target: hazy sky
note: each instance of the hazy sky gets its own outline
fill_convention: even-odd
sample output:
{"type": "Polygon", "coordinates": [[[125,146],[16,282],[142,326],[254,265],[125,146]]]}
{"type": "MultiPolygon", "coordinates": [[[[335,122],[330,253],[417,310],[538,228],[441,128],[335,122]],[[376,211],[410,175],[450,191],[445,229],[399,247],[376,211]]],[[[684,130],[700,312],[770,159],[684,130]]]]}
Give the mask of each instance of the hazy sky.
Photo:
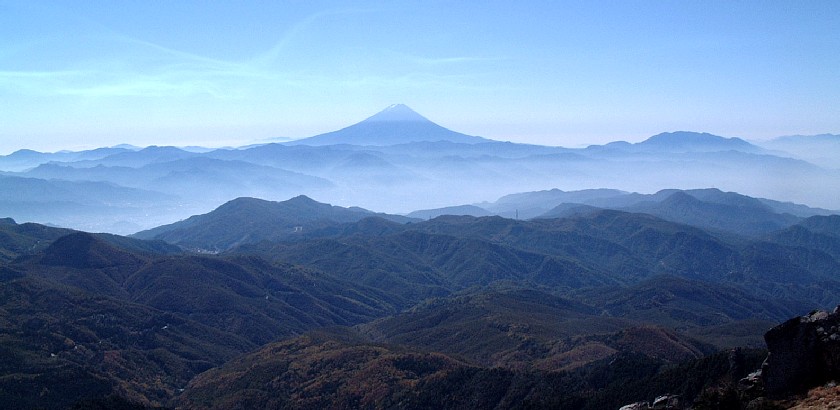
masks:
{"type": "Polygon", "coordinates": [[[130,143],[137,145],[240,145],[271,138],[309,136],[354,124],[393,103],[404,103],[434,121],[453,130],[495,139],[573,147],[622,139],[637,142],[662,131],[687,130],[756,139],[792,134],[840,133],[840,1],[501,1],[389,1],[375,2],[148,0],[124,1],[0,1],[0,155],[22,148],[57,150],[130,143]]]}

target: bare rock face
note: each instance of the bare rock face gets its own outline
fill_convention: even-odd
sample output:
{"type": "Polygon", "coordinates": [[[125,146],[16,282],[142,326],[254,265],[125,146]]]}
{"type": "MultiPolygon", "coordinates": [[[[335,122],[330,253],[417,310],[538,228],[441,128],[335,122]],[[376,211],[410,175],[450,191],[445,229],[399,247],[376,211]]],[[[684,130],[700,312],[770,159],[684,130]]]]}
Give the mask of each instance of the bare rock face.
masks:
{"type": "Polygon", "coordinates": [[[676,395],[665,395],[657,397],[653,402],[651,409],[676,409],[680,408],[680,397],[676,395]]]}
{"type": "Polygon", "coordinates": [[[643,402],[638,402],[626,405],[621,407],[619,410],[646,410],[650,409],[650,406],[648,402],[647,402],[641,401],[643,402]]]}
{"type": "Polygon", "coordinates": [[[680,396],[676,395],[663,395],[655,398],[653,402],[649,403],[644,401],[634,403],[623,406],[618,410],[649,410],[653,409],[658,410],[670,410],[681,409],[680,404],[680,396]]]}
{"type": "Polygon", "coordinates": [[[806,316],[794,318],[772,329],[765,334],[765,340],[769,353],[761,372],[763,380],[765,392],[768,397],[777,398],[804,393],[810,388],[835,380],[840,380],[840,312],[839,307],[832,312],[815,311],[806,316]]]}

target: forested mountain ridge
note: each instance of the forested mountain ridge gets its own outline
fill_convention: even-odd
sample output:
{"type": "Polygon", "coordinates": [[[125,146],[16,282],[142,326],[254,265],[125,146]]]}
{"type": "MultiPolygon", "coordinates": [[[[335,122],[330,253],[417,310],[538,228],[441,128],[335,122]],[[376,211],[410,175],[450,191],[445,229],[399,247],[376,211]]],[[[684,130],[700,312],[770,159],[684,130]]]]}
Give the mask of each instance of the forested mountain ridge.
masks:
{"type": "Polygon", "coordinates": [[[242,257],[216,258],[185,254],[158,243],[84,233],[6,221],[0,228],[0,234],[13,240],[4,242],[4,253],[14,257],[0,266],[2,286],[2,320],[4,324],[0,340],[4,352],[3,375],[0,392],[6,406],[25,408],[44,406],[54,408],[67,407],[83,399],[116,395],[123,399],[148,405],[164,405],[196,374],[269,341],[328,325],[352,325],[394,312],[397,301],[390,296],[299,267],[270,264],[259,259],[242,257]],[[64,384],[67,377],[73,378],[75,384],[64,384]]]}
{"type": "Polygon", "coordinates": [[[222,251],[241,244],[253,243],[265,240],[271,241],[286,240],[333,225],[348,222],[354,222],[372,216],[377,216],[402,223],[410,222],[414,219],[401,216],[376,213],[359,208],[344,208],[321,203],[302,195],[282,202],[267,201],[254,198],[239,198],[229,201],[210,213],[191,217],[185,220],[138,233],[132,236],[142,239],[159,239],[183,246],[215,251],[222,251]]]}
{"type": "MultiPolygon", "coordinates": [[[[471,397],[491,403],[542,403],[545,407],[565,403],[573,408],[597,408],[598,397],[637,397],[615,389],[625,377],[656,381],[662,364],[697,363],[721,348],[762,347],[761,335],[775,323],[818,307],[828,307],[840,298],[837,251],[840,247],[836,216],[797,217],[794,224],[763,235],[739,236],[673,222],[649,214],[594,208],[565,217],[519,220],[493,216],[441,216],[424,221],[319,203],[305,196],[282,202],[240,198],[211,213],[159,231],[156,241],[81,232],[3,219],[0,228],[3,331],[0,346],[8,353],[0,395],[15,394],[14,405],[64,407],[84,402],[139,403],[146,406],[227,406],[226,400],[243,400],[256,406],[268,403],[373,403],[378,407],[399,399],[420,406],[446,396],[458,403],[467,399],[445,389],[441,379],[473,392],[471,397]],[[290,377],[268,390],[222,390],[216,383],[234,376],[262,383],[259,373],[226,373],[240,365],[223,363],[265,345],[255,356],[241,356],[241,364],[258,357],[270,367],[291,360],[315,366],[306,374],[273,369],[290,377]],[[383,370],[394,377],[380,382],[384,395],[357,397],[359,386],[334,389],[352,378],[366,384],[383,370]],[[337,357],[334,376],[318,375],[329,357],[337,357]],[[307,377],[325,378],[307,394],[300,390],[307,377]],[[574,386],[589,395],[556,395],[556,389],[574,386]],[[473,388],[491,380],[498,397],[473,388]],[[54,385],[69,374],[77,382],[66,389],[54,385]],[[614,374],[616,363],[626,363],[635,370],[614,374]],[[215,255],[195,253],[218,244],[215,255]],[[263,402],[267,391],[287,391],[263,402]],[[202,371],[223,366],[194,380],[202,371]]],[[[771,206],[729,193],[677,191],[667,194],[718,197],[756,211],[771,206]]],[[[700,385],[726,376],[720,370],[707,374],[700,385]]]]}

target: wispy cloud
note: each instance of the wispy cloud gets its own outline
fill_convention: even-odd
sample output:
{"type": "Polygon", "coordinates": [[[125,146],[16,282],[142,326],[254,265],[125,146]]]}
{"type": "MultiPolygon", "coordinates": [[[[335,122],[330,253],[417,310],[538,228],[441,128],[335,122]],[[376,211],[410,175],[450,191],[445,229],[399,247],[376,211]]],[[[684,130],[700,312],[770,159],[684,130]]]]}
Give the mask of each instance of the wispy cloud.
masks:
{"type": "Polygon", "coordinates": [[[284,89],[329,88],[333,89],[367,87],[382,89],[437,87],[467,88],[479,85],[469,74],[437,69],[449,66],[502,61],[498,58],[466,56],[424,57],[402,53],[388,53],[405,63],[401,69],[379,74],[368,72],[358,75],[335,72],[331,70],[316,72],[304,69],[295,61],[288,58],[289,49],[299,43],[306,43],[306,32],[327,18],[348,14],[373,12],[369,9],[331,9],[312,14],[291,25],[271,47],[248,58],[237,60],[222,59],[178,49],[104,29],[88,35],[88,40],[102,51],[90,58],[66,62],[65,69],[28,71],[18,70],[0,71],[0,90],[39,96],[71,96],[94,99],[129,97],[184,97],[205,95],[217,99],[239,99],[284,89]]]}
{"type": "Polygon", "coordinates": [[[419,66],[426,67],[449,66],[453,66],[469,64],[495,63],[509,60],[508,58],[495,56],[474,56],[470,55],[458,56],[445,56],[439,57],[423,56],[402,52],[393,51],[390,53],[409,63],[419,66]]]}
{"type": "Polygon", "coordinates": [[[456,74],[427,72],[423,71],[415,71],[394,75],[368,75],[356,77],[350,77],[338,80],[334,79],[329,80],[334,86],[342,89],[367,90],[371,92],[386,91],[390,93],[401,93],[434,92],[443,95],[455,92],[480,93],[492,90],[506,90],[508,86],[495,84],[491,81],[487,81],[481,74],[470,73],[456,74]]]}
{"type": "Polygon", "coordinates": [[[176,62],[182,65],[188,65],[210,71],[233,72],[249,71],[250,66],[246,63],[217,59],[162,46],[158,44],[143,40],[124,36],[118,36],[117,39],[122,42],[129,44],[133,44],[160,53],[160,55],[169,57],[169,62],[176,62]]]}
{"type": "Polygon", "coordinates": [[[110,53],[92,61],[74,61],[66,64],[78,68],[52,71],[46,70],[30,71],[18,70],[0,71],[0,89],[31,95],[67,95],[100,98],[134,96],[180,96],[198,94],[207,94],[217,97],[236,96],[238,84],[263,80],[274,74],[259,70],[245,63],[214,59],[165,47],[149,42],[120,36],[102,40],[108,47],[110,53]]]}
{"type": "Polygon", "coordinates": [[[100,45],[102,53],[93,60],[71,61],[66,65],[81,68],[64,70],[14,71],[0,71],[0,90],[44,96],[54,95],[99,98],[139,96],[143,97],[154,97],[204,95],[226,99],[243,97],[256,88],[301,87],[314,79],[309,74],[295,73],[294,67],[283,68],[283,54],[291,44],[298,40],[304,31],[320,19],[334,15],[363,12],[357,9],[334,9],[313,14],[295,23],[269,49],[257,54],[251,58],[238,61],[214,58],[165,46],[105,29],[87,39],[100,45]]]}
{"type": "Polygon", "coordinates": [[[17,94],[36,95],[49,94],[58,87],[62,86],[62,84],[73,83],[82,78],[88,77],[92,74],[82,70],[62,70],[58,71],[0,71],[0,92],[5,91],[11,94],[17,94]]]}
{"type": "Polygon", "coordinates": [[[162,81],[157,78],[151,77],[147,79],[127,79],[121,82],[115,82],[104,84],[95,84],[87,86],[62,88],[56,90],[57,94],[92,98],[121,97],[131,96],[136,97],[166,97],[192,95],[199,93],[220,96],[226,95],[219,88],[208,82],[199,80],[182,82],[162,81]]]}
{"type": "Polygon", "coordinates": [[[452,57],[443,57],[437,58],[413,56],[407,55],[414,63],[427,66],[451,65],[456,64],[475,63],[496,62],[506,60],[503,58],[473,57],[472,56],[452,57]]]}
{"type": "Polygon", "coordinates": [[[214,81],[208,73],[190,70],[178,72],[167,72],[147,75],[134,72],[118,72],[98,70],[78,70],[76,71],[29,72],[0,72],[0,90],[6,90],[12,93],[34,96],[71,96],[104,98],[111,97],[141,96],[148,97],[180,96],[198,94],[208,94],[219,97],[229,96],[233,90],[225,86],[229,81],[214,81]]]}
{"type": "Polygon", "coordinates": [[[84,71],[74,70],[67,70],[63,71],[0,71],[0,81],[7,81],[31,79],[39,79],[63,77],[73,77],[83,75],[87,72],[84,71]]]}
{"type": "Polygon", "coordinates": [[[256,56],[251,62],[255,67],[268,67],[282,60],[284,52],[297,40],[302,40],[302,34],[320,20],[333,16],[373,12],[377,10],[370,8],[337,8],[322,11],[312,14],[292,25],[274,44],[271,48],[256,56]]]}

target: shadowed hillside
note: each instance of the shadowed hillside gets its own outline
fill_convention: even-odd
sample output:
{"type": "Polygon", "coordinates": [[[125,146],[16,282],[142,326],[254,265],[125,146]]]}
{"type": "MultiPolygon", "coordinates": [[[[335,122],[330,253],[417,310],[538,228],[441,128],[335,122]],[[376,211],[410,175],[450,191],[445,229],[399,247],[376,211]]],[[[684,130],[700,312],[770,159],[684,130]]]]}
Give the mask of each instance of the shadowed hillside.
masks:
{"type": "MultiPolygon", "coordinates": [[[[480,403],[490,407],[605,408],[673,391],[692,398],[742,373],[718,349],[761,346],[761,336],[775,322],[836,301],[840,294],[836,250],[840,241],[834,216],[813,216],[776,231],[750,238],[669,221],[650,214],[591,208],[562,217],[532,220],[446,215],[425,221],[330,205],[301,196],[281,203],[240,197],[209,213],[147,233],[154,241],[0,221],[2,298],[0,348],[6,353],[0,395],[18,407],[127,406],[247,407],[308,406],[441,407],[480,403]],[[695,372],[673,380],[678,368],[695,372]]],[[[761,225],[775,204],[714,190],[662,192],[661,196],[712,210],[731,209],[760,216],[742,221],[747,226],[761,225]]]]}
{"type": "MultiPolygon", "coordinates": [[[[244,405],[253,408],[293,407],[297,408],[350,407],[383,408],[397,407],[410,409],[433,408],[545,408],[594,409],[617,408],[629,400],[651,400],[664,391],[680,394],[689,402],[706,388],[724,380],[737,379],[746,375],[745,370],[731,367],[731,354],[726,352],[671,367],[662,366],[663,362],[633,354],[621,355],[580,370],[569,372],[526,371],[474,366],[441,354],[414,351],[400,346],[367,343],[351,333],[325,333],[321,332],[270,345],[203,374],[193,380],[178,400],[178,407],[229,409],[244,405]]],[[[762,352],[739,353],[744,368],[756,367],[763,359],[762,352]]]]}

